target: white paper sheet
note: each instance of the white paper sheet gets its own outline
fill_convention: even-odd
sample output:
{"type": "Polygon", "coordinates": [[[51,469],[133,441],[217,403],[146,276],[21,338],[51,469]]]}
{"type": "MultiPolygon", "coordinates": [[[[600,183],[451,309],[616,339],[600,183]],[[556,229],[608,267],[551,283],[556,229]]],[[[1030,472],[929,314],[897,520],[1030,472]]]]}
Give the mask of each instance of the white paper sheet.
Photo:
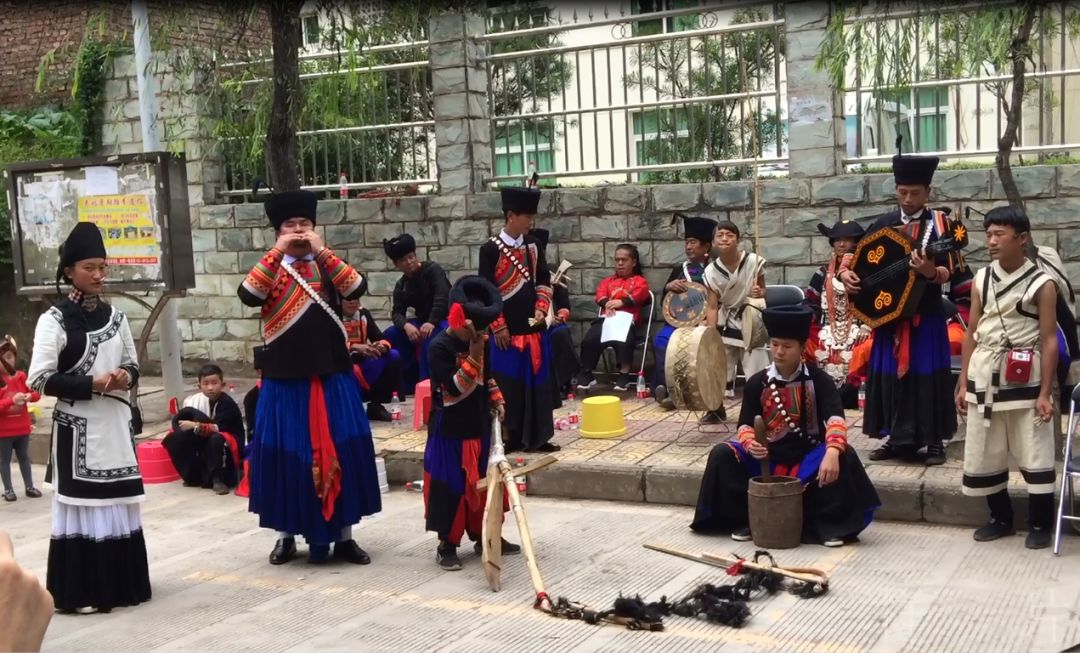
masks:
{"type": "Polygon", "coordinates": [[[118,172],[116,168],[105,166],[95,166],[85,168],[85,187],[84,192],[86,196],[99,195],[113,195],[118,193],[118,172]]]}
{"type": "Polygon", "coordinates": [[[633,315],[625,311],[616,311],[613,316],[605,317],[602,328],[601,342],[609,342],[613,341],[626,342],[630,328],[633,322],[633,315]]]}

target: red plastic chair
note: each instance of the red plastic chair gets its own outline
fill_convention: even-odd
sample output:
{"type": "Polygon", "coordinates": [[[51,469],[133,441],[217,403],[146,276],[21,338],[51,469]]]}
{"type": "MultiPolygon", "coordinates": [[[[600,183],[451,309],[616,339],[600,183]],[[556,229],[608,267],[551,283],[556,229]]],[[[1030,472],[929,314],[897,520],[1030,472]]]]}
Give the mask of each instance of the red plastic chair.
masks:
{"type": "Polygon", "coordinates": [[[423,426],[427,425],[432,403],[430,380],[425,380],[416,384],[414,393],[413,410],[413,430],[418,431],[423,426]]]}

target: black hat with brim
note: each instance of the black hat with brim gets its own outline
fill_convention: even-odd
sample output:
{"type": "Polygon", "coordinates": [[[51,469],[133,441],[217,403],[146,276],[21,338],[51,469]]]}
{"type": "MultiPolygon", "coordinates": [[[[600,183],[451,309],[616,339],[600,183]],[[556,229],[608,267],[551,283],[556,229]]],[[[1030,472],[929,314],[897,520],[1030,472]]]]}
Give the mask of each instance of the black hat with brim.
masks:
{"type": "Polygon", "coordinates": [[[940,161],[938,157],[902,155],[897,154],[893,158],[894,181],[896,185],[931,185],[937,167],[940,161]]]}
{"type": "Polygon", "coordinates": [[[540,189],[521,187],[506,187],[501,189],[502,211],[510,211],[521,214],[531,215],[535,215],[537,212],[541,194],[540,189]]]}
{"type": "Polygon", "coordinates": [[[315,193],[305,190],[294,190],[274,194],[264,204],[265,211],[275,230],[279,230],[284,222],[293,218],[307,218],[315,225],[318,199],[315,193]]]}
{"type": "Polygon", "coordinates": [[[90,222],[78,222],[72,229],[59,249],[59,263],[57,273],[57,281],[62,277],[64,269],[81,261],[89,259],[106,259],[107,255],[101,230],[98,226],[90,222]]]}
{"type": "Polygon", "coordinates": [[[679,214],[679,217],[682,217],[684,225],[684,238],[693,238],[703,243],[711,243],[717,225],[716,221],[705,217],[687,216],[679,214]]]}
{"type": "Polygon", "coordinates": [[[385,253],[393,262],[415,251],[416,247],[416,243],[414,237],[407,233],[391,239],[383,239],[383,247],[385,253]]]}
{"type": "Polygon", "coordinates": [[[809,337],[814,314],[810,308],[801,304],[767,307],[763,312],[763,319],[769,338],[788,339],[796,340],[804,344],[809,337]]]}
{"type": "Polygon", "coordinates": [[[459,279],[452,288],[449,294],[449,300],[452,309],[454,304],[459,304],[464,313],[465,318],[471,320],[478,331],[486,328],[499,317],[503,309],[503,300],[497,287],[484,277],[477,275],[468,275],[459,279]]]}
{"type": "Polygon", "coordinates": [[[857,241],[862,238],[865,233],[864,228],[856,222],[851,220],[841,220],[835,224],[832,228],[827,227],[824,223],[820,223],[816,226],[820,232],[829,239],[830,245],[835,239],[848,238],[854,239],[857,241]]]}

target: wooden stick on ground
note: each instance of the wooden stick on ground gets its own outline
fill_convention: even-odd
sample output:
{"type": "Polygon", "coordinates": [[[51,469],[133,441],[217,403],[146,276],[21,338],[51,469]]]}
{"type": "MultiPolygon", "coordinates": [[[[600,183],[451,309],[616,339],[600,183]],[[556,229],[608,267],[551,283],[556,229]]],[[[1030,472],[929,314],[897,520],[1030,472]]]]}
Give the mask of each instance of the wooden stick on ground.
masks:
{"type": "Polygon", "coordinates": [[[726,568],[741,563],[742,568],[756,570],[768,570],[789,578],[810,583],[819,583],[824,586],[828,586],[828,576],[822,571],[814,568],[792,567],[787,567],[764,565],[747,560],[742,560],[732,557],[731,558],[705,553],[696,553],[684,551],[656,543],[644,543],[644,548],[691,560],[712,566],[726,568]]]}

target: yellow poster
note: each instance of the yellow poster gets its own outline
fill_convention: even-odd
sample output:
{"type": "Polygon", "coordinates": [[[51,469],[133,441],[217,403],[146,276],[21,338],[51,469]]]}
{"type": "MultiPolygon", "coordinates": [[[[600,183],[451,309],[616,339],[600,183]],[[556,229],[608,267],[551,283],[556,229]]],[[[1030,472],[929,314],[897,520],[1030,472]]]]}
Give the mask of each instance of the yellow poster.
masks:
{"type": "Polygon", "coordinates": [[[102,234],[108,255],[108,263],[115,265],[158,265],[160,261],[160,244],[153,221],[148,196],[136,193],[124,195],[103,195],[80,197],[78,201],[78,220],[90,222],[97,225],[102,234]]]}

